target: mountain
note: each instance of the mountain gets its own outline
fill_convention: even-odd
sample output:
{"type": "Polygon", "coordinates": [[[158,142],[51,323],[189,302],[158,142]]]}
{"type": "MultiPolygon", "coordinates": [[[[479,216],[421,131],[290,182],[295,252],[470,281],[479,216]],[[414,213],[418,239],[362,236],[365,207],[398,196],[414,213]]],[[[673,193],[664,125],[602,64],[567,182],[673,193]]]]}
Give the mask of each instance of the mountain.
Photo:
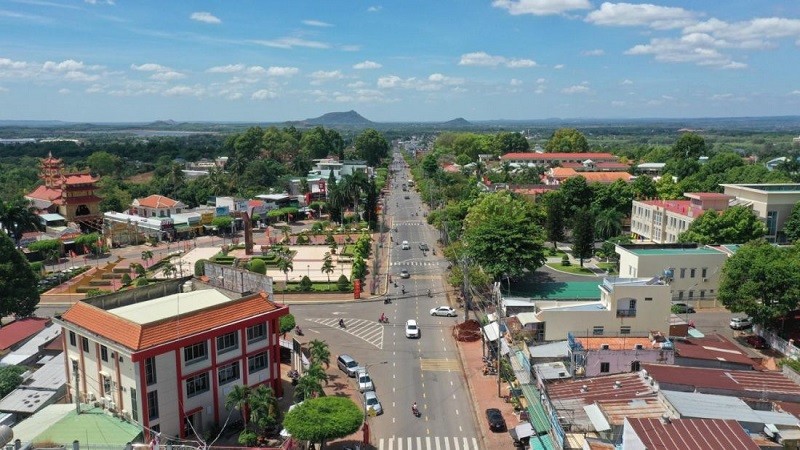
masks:
{"type": "Polygon", "coordinates": [[[446,122],[443,122],[441,125],[448,127],[468,127],[473,126],[473,124],[465,119],[460,117],[446,122]]]}
{"type": "Polygon", "coordinates": [[[315,118],[310,118],[301,122],[305,124],[313,126],[320,125],[326,126],[333,125],[360,126],[368,126],[375,123],[365,118],[355,111],[351,110],[346,112],[331,112],[315,118]]]}

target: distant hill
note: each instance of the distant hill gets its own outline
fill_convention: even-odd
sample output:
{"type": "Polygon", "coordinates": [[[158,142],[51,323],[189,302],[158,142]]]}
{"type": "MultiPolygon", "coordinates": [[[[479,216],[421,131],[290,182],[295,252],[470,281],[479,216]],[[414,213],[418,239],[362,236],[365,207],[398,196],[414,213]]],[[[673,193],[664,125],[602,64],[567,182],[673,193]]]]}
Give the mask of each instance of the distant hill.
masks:
{"type": "Polygon", "coordinates": [[[323,125],[322,126],[338,125],[351,126],[368,126],[375,123],[365,118],[355,111],[351,110],[346,112],[331,112],[315,118],[310,118],[300,122],[311,126],[323,125]]]}
{"type": "Polygon", "coordinates": [[[443,122],[442,125],[448,127],[468,127],[473,126],[473,124],[465,119],[460,117],[446,122],[443,122]]]}

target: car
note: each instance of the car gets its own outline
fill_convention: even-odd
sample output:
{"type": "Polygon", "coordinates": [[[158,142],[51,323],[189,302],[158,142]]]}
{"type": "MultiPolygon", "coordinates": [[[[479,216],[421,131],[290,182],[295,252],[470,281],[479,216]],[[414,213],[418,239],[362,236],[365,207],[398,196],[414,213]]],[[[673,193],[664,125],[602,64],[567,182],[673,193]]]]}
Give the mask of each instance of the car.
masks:
{"type": "Polygon", "coordinates": [[[433,316],[457,317],[457,311],[451,307],[447,306],[440,306],[430,310],[430,314],[433,316]]]}
{"type": "Polygon", "coordinates": [[[419,249],[422,251],[429,251],[429,246],[425,243],[420,243],[419,245],[419,249]]]}
{"type": "Polygon", "coordinates": [[[753,323],[751,318],[747,317],[733,317],[730,322],[730,328],[734,330],[741,330],[746,329],[752,327],[753,323]]]}
{"type": "Polygon", "coordinates": [[[409,195],[405,195],[404,198],[405,200],[409,200],[410,198],[410,196],[409,195]]]}
{"type": "Polygon", "coordinates": [[[417,324],[416,320],[411,319],[406,322],[405,327],[405,334],[407,338],[420,338],[420,330],[417,324]]]}
{"type": "Polygon", "coordinates": [[[374,386],[373,382],[368,373],[362,371],[358,373],[357,378],[359,390],[361,392],[374,391],[374,386]]]}
{"type": "Polygon", "coordinates": [[[486,410],[487,419],[489,426],[490,430],[495,431],[506,431],[506,424],[504,419],[500,410],[496,408],[490,408],[486,410]]]}
{"type": "Polygon", "coordinates": [[[768,349],[769,345],[765,338],[761,336],[757,335],[750,335],[745,339],[746,343],[756,349],[768,349]]]}
{"type": "Polygon", "coordinates": [[[368,391],[364,394],[366,409],[369,410],[373,410],[376,415],[381,415],[383,412],[382,406],[375,392],[373,391],[368,391]]]}
{"type": "Polygon", "coordinates": [[[342,354],[337,357],[337,366],[350,377],[354,377],[360,372],[364,370],[364,368],[360,366],[356,360],[350,356],[346,354],[342,354]]]}
{"type": "Polygon", "coordinates": [[[402,271],[401,269],[400,276],[401,278],[406,279],[410,278],[410,274],[407,269],[403,269],[402,271]]]}
{"type": "Polygon", "coordinates": [[[408,241],[404,240],[401,244],[401,249],[404,250],[408,250],[410,249],[410,245],[408,241]]]}
{"type": "Polygon", "coordinates": [[[685,303],[673,303],[672,306],[672,312],[675,314],[682,314],[695,313],[695,309],[685,303]]]}

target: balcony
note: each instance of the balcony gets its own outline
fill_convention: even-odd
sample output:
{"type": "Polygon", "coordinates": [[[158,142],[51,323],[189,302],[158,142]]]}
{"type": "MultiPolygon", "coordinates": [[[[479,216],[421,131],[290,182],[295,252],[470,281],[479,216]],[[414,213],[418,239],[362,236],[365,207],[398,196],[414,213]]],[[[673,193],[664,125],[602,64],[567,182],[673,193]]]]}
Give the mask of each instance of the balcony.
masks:
{"type": "Polygon", "coordinates": [[[617,310],[616,311],[616,316],[617,318],[628,317],[636,317],[636,309],[619,309],[617,310]]]}

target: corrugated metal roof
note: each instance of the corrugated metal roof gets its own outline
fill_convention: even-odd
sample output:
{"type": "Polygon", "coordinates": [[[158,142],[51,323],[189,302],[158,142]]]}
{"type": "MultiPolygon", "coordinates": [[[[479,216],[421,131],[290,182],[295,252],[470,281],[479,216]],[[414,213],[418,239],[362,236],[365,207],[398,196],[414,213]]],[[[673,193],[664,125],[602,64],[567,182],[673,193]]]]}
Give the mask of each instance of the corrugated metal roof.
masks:
{"type": "Polygon", "coordinates": [[[597,405],[598,404],[593,404],[584,406],[584,410],[594,428],[594,431],[599,432],[611,430],[611,426],[597,405]]]}
{"type": "Polygon", "coordinates": [[[602,400],[595,403],[603,413],[605,418],[613,425],[618,426],[622,425],[626,417],[647,418],[660,418],[667,410],[664,404],[656,397],[651,397],[647,398],[641,398],[617,400],[602,400]]]}
{"type": "Polygon", "coordinates": [[[539,345],[535,345],[529,346],[529,352],[532,359],[539,358],[550,358],[567,357],[569,354],[569,345],[567,341],[560,341],[539,345]]]}
{"type": "Polygon", "coordinates": [[[676,340],[674,343],[677,356],[685,358],[729,362],[745,365],[753,367],[755,362],[743,352],[732,342],[723,336],[718,334],[714,334],[699,338],[691,338],[684,340],[676,340]]]}
{"type": "Polygon", "coordinates": [[[688,418],[727,419],[737,420],[741,422],[794,426],[798,425],[798,419],[791,414],[783,412],[753,410],[749,405],[739,398],[719,395],[670,391],[663,391],[663,396],[681,417],[688,418]]]}
{"type": "Polygon", "coordinates": [[[725,370],[649,364],[642,364],[641,367],[658,382],[662,389],[668,389],[665,385],[681,386],[705,393],[713,393],[713,391],[728,391],[742,397],[773,399],[779,399],[789,401],[800,401],[800,385],[781,373],[775,372],[763,372],[751,370],[725,370]]]}
{"type": "Polygon", "coordinates": [[[731,420],[692,419],[679,419],[671,420],[666,423],[659,419],[649,419],[631,418],[628,423],[647,449],[670,450],[759,450],[760,448],[749,436],[738,422],[731,420]]]}

